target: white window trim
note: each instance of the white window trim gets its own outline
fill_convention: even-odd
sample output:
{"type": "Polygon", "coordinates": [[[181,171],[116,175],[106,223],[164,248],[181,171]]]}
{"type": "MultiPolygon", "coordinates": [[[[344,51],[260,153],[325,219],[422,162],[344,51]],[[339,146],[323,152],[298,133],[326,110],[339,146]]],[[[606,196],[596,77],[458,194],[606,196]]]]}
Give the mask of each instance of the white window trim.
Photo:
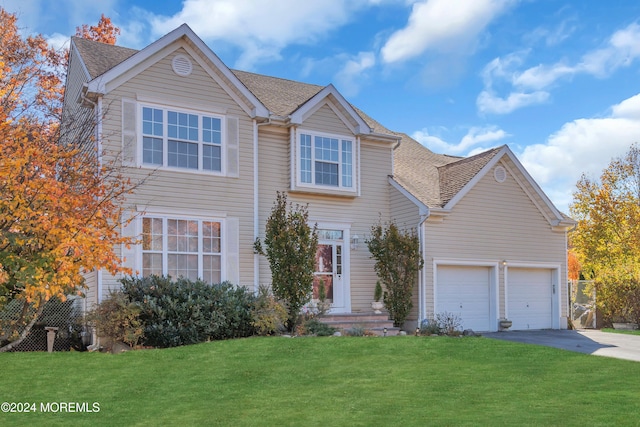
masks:
{"type": "MultiPolygon", "coordinates": [[[[142,168],[156,169],[206,175],[227,176],[227,141],[226,116],[218,112],[199,110],[176,105],[171,105],[148,102],[137,102],[136,109],[137,143],[137,165],[142,168]],[[168,166],[168,111],[198,115],[198,169],[187,168],[168,166]],[[142,124],[144,107],[159,109],[163,110],[163,164],[159,165],[146,163],[143,160],[144,153],[143,142],[143,128],[142,124]],[[220,119],[221,123],[221,171],[207,170],[202,168],[203,156],[202,125],[202,116],[206,116],[220,119]]],[[[191,143],[197,143],[194,141],[187,141],[191,143]]]]}
{"type": "Polygon", "coordinates": [[[295,157],[296,187],[300,188],[317,189],[340,192],[344,192],[356,194],[359,187],[359,176],[357,172],[359,169],[359,147],[358,140],[352,136],[341,135],[321,132],[304,129],[299,128],[296,133],[294,142],[295,148],[295,157]],[[351,177],[352,185],[351,187],[324,185],[315,183],[315,137],[320,137],[337,139],[339,143],[338,178],[341,185],[342,183],[342,141],[346,140],[351,142],[351,177]],[[302,182],[301,151],[301,141],[302,135],[311,135],[311,169],[312,183],[308,183],[302,182]]]}
{"type": "Polygon", "coordinates": [[[202,249],[202,221],[213,222],[220,222],[220,249],[221,263],[220,282],[227,280],[227,253],[226,255],[227,229],[225,217],[198,216],[179,214],[169,214],[165,212],[154,211],[152,212],[147,212],[135,219],[137,228],[140,232],[140,241],[136,246],[136,263],[138,268],[134,269],[139,277],[143,277],[143,252],[142,240],[143,218],[161,218],[163,221],[163,249],[162,253],[163,261],[163,275],[167,275],[167,257],[168,253],[167,246],[166,220],[190,220],[199,222],[198,227],[199,232],[198,243],[198,277],[202,279],[202,270],[203,266],[202,259],[203,254],[202,249]]]}

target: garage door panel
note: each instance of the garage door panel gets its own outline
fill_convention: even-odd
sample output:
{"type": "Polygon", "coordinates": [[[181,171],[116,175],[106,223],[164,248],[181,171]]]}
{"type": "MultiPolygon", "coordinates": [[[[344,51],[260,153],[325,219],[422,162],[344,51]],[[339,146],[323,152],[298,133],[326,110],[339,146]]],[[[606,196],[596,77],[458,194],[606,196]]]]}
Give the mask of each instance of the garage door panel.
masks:
{"type": "Polygon", "coordinates": [[[512,329],[516,330],[537,329],[547,329],[552,327],[552,271],[547,269],[509,268],[508,273],[508,318],[513,321],[512,329]]]}
{"type": "Polygon", "coordinates": [[[436,313],[446,312],[458,315],[461,319],[463,328],[479,331],[486,331],[491,330],[490,313],[490,278],[489,269],[485,267],[447,266],[438,266],[437,273],[437,302],[436,313]]]}

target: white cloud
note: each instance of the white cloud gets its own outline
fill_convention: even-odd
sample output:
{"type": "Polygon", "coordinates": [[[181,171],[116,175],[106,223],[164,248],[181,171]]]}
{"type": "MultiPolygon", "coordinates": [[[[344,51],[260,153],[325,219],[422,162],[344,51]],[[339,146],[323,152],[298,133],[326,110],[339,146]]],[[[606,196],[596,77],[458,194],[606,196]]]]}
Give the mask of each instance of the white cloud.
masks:
{"type": "Polygon", "coordinates": [[[102,13],[110,17],[118,1],[114,0],[89,1],[83,0],[59,0],[55,1],[45,0],[2,0],[0,5],[6,10],[17,15],[19,27],[27,34],[39,33],[48,38],[50,34],[68,32],[67,39],[75,32],[75,28],[83,24],[94,25],[98,22],[102,13]]]}
{"type": "Polygon", "coordinates": [[[503,58],[496,58],[486,65],[482,74],[485,85],[485,89],[478,95],[477,104],[480,113],[506,114],[525,106],[546,102],[550,95],[548,90],[561,79],[573,77],[578,74],[586,74],[601,78],[608,77],[621,67],[628,66],[640,57],[640,25],[633,23],[623,29],[616,31],[609,39],[604,47],[586,52],[576,63],[570,64],[563,60],[550,65],[546,64],[540,64],[521,71],[517,69],[525,60],[526,52],[518,52],[510,54],[503,58]],[[511,87],[509,96],[497,96],[494,87],[499,83],[505,83],[511,87]]]}
{"type": "Polygon", "coordinates": [[[341,93],[346,96],[354,96],[358,93],[365,82],[367,76],[366,72],[374,66],[376,62],[374,53],[370,52],[360,52],[357,56],[348,58],[340,71],[334,77],[336,84],[341,93]]]}
{"type": "Polygon", "coordinates": [[[447,143],[446,141],[437,136],[429,134],[429,129],[425,128],[414,132],[411,137],[434,152],[452,152],[456,145],[447,143]]]}
{"type": "Polygon", "coordinates": [[[578,20],[574,18],[564,19],[556,28],[539,27],[532,31],[532,32],[525,36],[525,40],[529,44],[534,44],[541,40],[548,46],[555,46],[560,44],[571,36],[579,27],[573,23],[578,20]]]}
{"type": "Polygon", "coordinates": [[[505,131],[494,126],[489,127],[472,127],[468,132],[461,140],[459,145],[463,150],[473,146],[484,143],[497,141],[503,139],[509,135],[505,131]]]}
{"type": "Polygon", "coordinates": [[[437,136],[431,134],[427,128],[417,131],[412,134],[412,138],[436,152],[455,155],[467,155],[485,150],[495,145],[494,143],[511,135],[495,126],[488,126],[486,127],[472,127],[468,129],[467,134],[462,137],[458,143],[449,143],[437,136]]]}
{"type": "Polygon", "coordinates": [[[247,69],[259,61],[278,59],[283,48],[290,44],[303,44],[315,42],[323,37],[330,31],[347,23],[355,10],[370,5],[365,1],[357,1],[347,2],[339,0],[273,0],[260,6],[253,1],[245,0],[218,0],[214,2],[207,0],[185,0],[181,11],[171,17],[155,16],[151,22],[154,35],[163,35],[185,22],[201,37],[215,48],[215,40],[221,40],[241,48],[242,53],[235,66],[247,69]]]}
{"type": "Polygon", "coordinates": [[[496,95],[492,90],[485,90],[480,93],[476,101],[478,109],[481,113],[498,114],[507,114],[520,108],[530,105],[539,104],[547,101],[549,97],[549,93],[544,91],[538,91],[530,93],[518,92],[512,92],[504,98],[496,95]]]}
{"type": "Polygon", "coordinates": [[[499,96],[494,85],[506,81],[513,87],[514,83],[512,80],[516,70],[524,61],[529,52],[527,50],[512,53],[502,58],[496,58],[487,64],[482,71],[482,76],[485,88],[478,96],[476,102],[478,111],[483,114],[507,114],[515,110],[528,105],[537,104],[547,101],[549,97],[549,93],[544,91],[536,91],[528,93],[520,90],[511,91],[507,96],[499,96]]]}
{"type": "Polygon", "coordinates": [[[572,199],[572,193],[578,180],[583,173],[592,178],[598,178],[603,170],[613,158],[623,156],[634,142],[640,142],[640,93],[611,107],[611,113],[605,118],[581,118],[565,124],[543,144],[537,144],[526,147],[519,157],[526,168],[561,210],[566,211],[572,199]]]}
{"type": "Polygon", "coordinates": [[[552,66],[540,65],[530,68],[521,73],[513,75],[512,82],[514,86],[520,88],[537,90],[546,88],[552,85],[555,81],[564,76],[572,75],[576,72],[575,67],[568,66],[561,63],[559,63],[552,66]]]}
{"type": "Polygon", "coordinates": [[[383,60],[388,63],[404,61],[420,55],[427,50],[433,50],[441,52],[449,52],[457,50],[466,50],[474,44],[477,37],[495,17],[505,10],[512,1],[508,0],[425,0],[414,4],[406,27],[393,33],[381,50],[383,60]]]}
{"type": "Polygon", "coordinates": [[[70,44],[70,38],[68,35],[64,35],[56,33],[46,38],[47,44],[57,50],[68,49],[70,44]]]}

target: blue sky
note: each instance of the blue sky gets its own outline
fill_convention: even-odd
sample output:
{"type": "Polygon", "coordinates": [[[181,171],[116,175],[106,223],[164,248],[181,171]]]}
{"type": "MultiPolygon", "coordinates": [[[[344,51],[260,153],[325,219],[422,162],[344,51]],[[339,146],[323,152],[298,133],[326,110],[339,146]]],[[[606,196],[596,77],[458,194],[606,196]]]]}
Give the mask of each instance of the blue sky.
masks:
{"type": "Polygon", "coordinates": [[[85,0],[0,0],[0,6],[19,15],[19,24],[26,33],[42,33],[55,45],[63,44],[82,23],[96,24],[102,12],[123,30],[117,44],[140,49],[185,21],[229,67],[322,85],[333,83],[346,98],[388,128],[409,134],[435,152],[466,156],[507,143],[558,208],[567,212],[577,180],[584,173],[596,179],[612,158],[623,155],[631,144],[640,140],[640,2],[628,0],[419,0],[198,0],[172,1],[146,0],[109,0],[89,2],[85,0]]]}

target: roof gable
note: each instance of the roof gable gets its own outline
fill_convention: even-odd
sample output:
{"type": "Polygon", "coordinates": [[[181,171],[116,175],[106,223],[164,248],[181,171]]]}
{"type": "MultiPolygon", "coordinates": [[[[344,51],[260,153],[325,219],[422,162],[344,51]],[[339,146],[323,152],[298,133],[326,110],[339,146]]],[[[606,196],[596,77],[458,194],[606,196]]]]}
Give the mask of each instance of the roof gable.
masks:
{"type": "Polygon", "coordinates": [[[328,105],[343,121],[346,125],[352,129],[355,134],[368,134],[372,132],[371,128],[365,121],[337,90],[331,83],[317,93],[311,98],[292,113],[290,119],[291,123],[297,124],[301,124],[310,116],[324,105],[328,105]]]}
{"type": "Polygon", "coordinates": [[[212,77],[244,107],[252,117],[268,117],[268,110],[261,102],[190,28],[188,25],[184,24],[143,49],[132,53],[130,49],[106,45],[98,48],[106,58],[89,54],[84,60],[86,68],[91,73],[99,73],[87,85],[87,94],[104,94],[141,71],[160,57],[164,57],[170,51],[163,52],[174,43],[174,50],[182,47],[190,51],[194,58],[202,57],[205,63],[199,64],[209,69],[217,69],[219,73],[210,73],[212,77]],[[185,42],[182,44],[175,44],[181,40],[185,42]]]}
{"type": "Polygon", "coordinates": [[[467,158],[458,158],[436,154],[404,134],[401,145],[394,155],[394,180],[430,208],[431,212],[435,210],[445,213],[452,210],[461,199],[488,173],[500,162],[510,165],[509,170],[523,190],[552,226],[565,227],[571,226],[576,223],[557,209],[520,162],[508,146],[504,145],[467,158]]]}

